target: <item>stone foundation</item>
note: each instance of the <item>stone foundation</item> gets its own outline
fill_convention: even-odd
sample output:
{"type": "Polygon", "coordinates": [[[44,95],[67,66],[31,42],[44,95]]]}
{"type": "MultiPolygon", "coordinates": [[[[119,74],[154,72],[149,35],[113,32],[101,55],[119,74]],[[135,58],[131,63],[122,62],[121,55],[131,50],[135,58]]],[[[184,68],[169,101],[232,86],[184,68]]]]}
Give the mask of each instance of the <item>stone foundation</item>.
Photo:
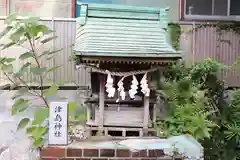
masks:
{"type": "Polygon", "coordinates": [[[164,154],[163,150],[150,150],[132,151],[128,149],[82,149],[78,148],[62,147],[46,147],[48,148],[43,148],[41,151],[41,160],[127,160],[178,160],[182,160],[182,158],[175,158],[169,157],[165,155],[164,154]]]}

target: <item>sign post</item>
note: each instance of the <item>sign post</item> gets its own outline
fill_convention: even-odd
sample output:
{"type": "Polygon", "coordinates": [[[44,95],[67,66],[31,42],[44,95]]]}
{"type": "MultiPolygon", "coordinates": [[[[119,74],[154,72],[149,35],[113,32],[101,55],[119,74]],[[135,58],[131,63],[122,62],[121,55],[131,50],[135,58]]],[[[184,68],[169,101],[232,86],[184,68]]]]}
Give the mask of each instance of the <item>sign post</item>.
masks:
{"type": "Polygon", "coordinates": [[[68,102],[52,102],[50,103],[49,122],[49,145],[67,145],[68,143],[68,102]]]}

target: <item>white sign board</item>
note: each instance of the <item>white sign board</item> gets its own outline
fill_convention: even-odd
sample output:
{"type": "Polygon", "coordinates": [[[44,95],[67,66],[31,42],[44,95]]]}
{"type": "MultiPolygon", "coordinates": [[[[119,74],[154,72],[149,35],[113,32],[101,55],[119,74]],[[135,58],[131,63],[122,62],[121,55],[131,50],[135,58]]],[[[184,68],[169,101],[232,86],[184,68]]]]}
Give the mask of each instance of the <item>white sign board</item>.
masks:
{"type": "Polygon", "coordinates": [[[49,144],[52,145],[67,145],[68,143],[68,102],[54,102],[50,103],[49,124],[49,144]]]}

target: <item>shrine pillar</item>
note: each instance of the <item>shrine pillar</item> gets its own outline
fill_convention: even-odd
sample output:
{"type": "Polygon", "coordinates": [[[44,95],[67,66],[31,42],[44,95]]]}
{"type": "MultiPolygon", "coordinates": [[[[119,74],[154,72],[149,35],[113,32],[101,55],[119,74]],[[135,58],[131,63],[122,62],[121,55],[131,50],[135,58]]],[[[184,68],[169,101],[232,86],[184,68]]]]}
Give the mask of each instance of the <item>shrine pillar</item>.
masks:
{"type": "Polygon", "coordinates": [[[100,75],[99,80],[100,78],[100,82],[99,97],[99,127],[103,127],[104,123],[104,110],[105,102],[104,104],[105,94],[105,80],[104,75],[100,75]]]}
{"type": "Polygon", "coordinates": [[[143,127],[144,133],[143,133],[145,137],[145,133],[147,133],[147,131],[149,124],[149,114],[150,116],[149,111],[149,101],[150,103],[149,98],[148,96],[144,96],[144,113],[143,117],[144,115],[143,120],[143,127]]]}
{"type": "MultiPolygon", "coordinates": [[[[145,134],[148,134],[149,121],[150,113],[149,109],[150,103],[150,95],[146,96],[145,94],[144,97],[144,113],[143,117],[144,115],[143,120],[143,135],[146,136],[148,136],[145,134]]],[[[145,78],[149,81],[147,82],[148,84],[148,89],[149,87],[149,83],[151,80],[149,76],[148,76],[145,78]]]]}

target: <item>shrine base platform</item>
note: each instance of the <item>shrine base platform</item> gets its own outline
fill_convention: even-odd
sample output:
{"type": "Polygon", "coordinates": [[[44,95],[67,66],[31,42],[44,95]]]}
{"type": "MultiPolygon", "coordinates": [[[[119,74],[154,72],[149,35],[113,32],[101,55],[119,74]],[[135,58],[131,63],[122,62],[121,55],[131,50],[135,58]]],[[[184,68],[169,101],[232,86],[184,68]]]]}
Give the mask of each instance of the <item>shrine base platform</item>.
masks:
{"type": "Polygon", "coordinates": [[[183,159],[179,157],[171,157],[164,154],[164,150],[162,149],[133,149],[128,146],[128,147],[125,146],[121,144],[119,144],[119,141],[98,141],[93,142],[89,141],[85,141],[83,142],[76,142],[71,144],[67,146],[49,146],[42,149],[40,155],[41,155],[41,159],[39,160],[127,160],[181,160],[183,159]]]}

